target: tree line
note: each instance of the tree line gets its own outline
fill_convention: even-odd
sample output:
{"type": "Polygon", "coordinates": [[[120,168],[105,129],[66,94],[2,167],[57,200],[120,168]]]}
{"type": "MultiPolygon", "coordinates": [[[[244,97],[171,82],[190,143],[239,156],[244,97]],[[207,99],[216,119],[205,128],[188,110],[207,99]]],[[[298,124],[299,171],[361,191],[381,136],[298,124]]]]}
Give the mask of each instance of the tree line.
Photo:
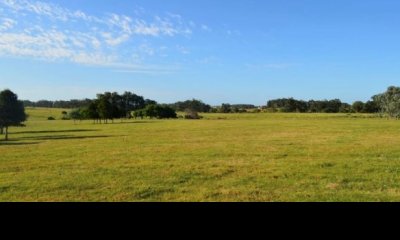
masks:
{"type": "Polygon", "coordinates": [[[25,107],[31,107],[50,108],[55,108],[72,109],[85,107],[89,105],[92,101],[91,99],[85,99],[81,100],[73,99],[74,100],[65,101],[61,100],[57,101],[41,100],[35,102],[35,101],[24,100],[23,102],[25,107]]]}
{"type": "MultiPolygon", "coordinates": [[[[201,112],[214,112],[227,113],[247,111],[254,108],[261,112],[261,110],[253,105],[242,104],[238,105],[222,104],[221,106],[213,107],[198,100],[194,99],[183,102],[178,102],[174,104],[159,104],[155,101],[144,98],[131,92],[126,92],[121,95],[117,93],[106,92],[102,94],[97,94],[97,98],[93,99],[47,102],[48,107],[60,107],[56,104],[63,102],[64,106],[76,107],[69,114],[64,111],[63,114],[68,115],[71,119],[78,120],[91,119],[97,122],[103,122],[107,123],[110,120],[125,118],[177,118],[177,111],[185,111],[187,119],[195,119],[202,118],[196,113],[201,112]]],[[[276,112],[329,113],[378,113],[382,116],[386,116],[392,118],[400,119],[400,87],[391,86],[383,93],[373,96],[370,101],[365,102],[359,101],[353,103],[352,105],[342,102],[338,99],[317,101],[313,100],[308,101],[298,100],[291,98],[286,98],[270,100],[263,110],[276,112]]],[[[36,103],[27,101],[22,101],[18,100],[18,96],[10,90],[5,90],[0,92],[0,134],[5,134],[5,138],[8,139],[8,128],[12,126],[22,126],[28,117],[25,111],[25,106],[36,106],[45,107],[44,100],[36,103]]]]}
{"type": "Polygon", "coordinates": [[[381,110],[378,102],[374,100],[369,101],[365,103],[360,101],[355,102],[351,105],[347,103],[343,103],[340,99],[326,100],[311,100],[309,101],[297,100],[293,98],[285,98],[281,99],[269,100],[265,109],[274,112],[287,112],[310,113],[377,113],[381,110]]]}
{"type": "Polygon", "coordinates": [[[198,113],[228,113],[257,112],[262,110],[269,112],[288,112],[311,113],[382,113],[392,117],[400,116],[400,109],[397,113],[398,106],[396,105],[399,99],[396,99],[397,95],[398,87],[389,87],[387,92],[373,96],[370,101],[365,102],[357,101],[352,104],[345,103],[338,99],[326,100],[311,100],[307,101],[290,98],[285,98],[269,100],[265,106],[259,107],[249,104],[231,104],[225,103],[219,106],[212,106],[196,99],[181,101],[171,104],[159,104],[155,101],[147,99],[130,92],[126,92],[121,95],[114,93],[107,92],[102,94],[98,94],[95,100],[90,99],[63,101],[51,101],[43,100],[36,102],[28,101],[24,101],[24,106],[29,107],[70,108],[75,109],[72,113],[71,118],[75,118],[105,120],[136,117],[140,118],[145,117],[159,118],[170,117],[174,117],[174,114],[165,114],[174,110],[175,112],[198,113]],[[145,108],[150,105],[155,106],[145,108]]]}
{"type": "Polygon", "coordinates": [[[176,114],[174,110],[168,106],[159,104],[153,100],[146,99],[142,96],[137,95],[131,92],[126,92],[121,95],[116,92],[106,92],[102,94],[98,94],[96,99],[88,101],[87,105],[73,110],[69,113],[69,117],[74,120],[80,120],[91,119],[95,121],[95,123],[108,123],[109,120],[128,118],[142,118],[146,117],[153,118],[176,118],[176,114]]]}
{"type": "MultiPolygon", "coordinates": [[[[60,101],[55,101],[71,107],[79,106],[68,114],[71,119],[78,120],[91,119],[97,122],[103,122],[107,123],[110,120],[125,118],[177,118],[177,111],[186,111],[185,117],[189,119],[196,119],[201,118],[196,112],[217,112],[226,113],[246,111],[257,106],[249,105],[237,105],[223,104],[217,107],[213,107],[198,100],[194,99],[183,102],[178,102],[174,104],[159,104],[155,101],[144,98],[131,92],[126,92],[121,95],[117,93],[106,92],[102,94],[97,94],[97,98],[92,100],[88,99],[82,100],[60,101]]],[[[370,101],[364,102],[359,101],[355,102],[351,105],[340,101],[340,99],[316,101],[312,100],[308,101],[298,100],[291,98],[270,100],[264,108],[268,111],[316,113],[316,112],[327,113],[375,113],[392,118],[400,119],[400,88],[392,86],[383,93],[373,96],[370,101]]],[[[0,93],[0,134],[5,134],[5,139],[8,140],[8,129],[12,126],[22,126],[28,117],[25,111],[25,107],[29,101],[22,101],[18,100],[18,96],[10,90],[5,90],[0,93]]],[[[45,101],[40,101],[40,104],[30,105],[45,107],[45,101]]],[[[47,107],[57,107],[61,106],[54,103],[50,105],[50,100],[47,107]]]]}

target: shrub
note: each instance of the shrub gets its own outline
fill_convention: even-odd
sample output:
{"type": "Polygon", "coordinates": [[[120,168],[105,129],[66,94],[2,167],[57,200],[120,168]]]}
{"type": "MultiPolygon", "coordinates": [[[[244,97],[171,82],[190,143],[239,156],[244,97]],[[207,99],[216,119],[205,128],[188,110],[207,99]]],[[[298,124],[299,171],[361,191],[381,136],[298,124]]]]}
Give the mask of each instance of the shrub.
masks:
{"type": "Polygon", "coordinates": [[[50,121],[52,121],[57,120],[53,117],[48,117],[47,119],[50,121]]]}
{"type": "Polygon", "coordinates": [[[195,120],[203,118],[197,113],[199,112],[190,109],[186,109],[185,111],[185,115],[184,118],[187,119],[195,120]]]}
{"type": "Polygon", "coordinates": [[[145,108],[141,110],[134,111],[132,114],[132,117],[136,118],[140,117],[141,118],[145,117],[161,119],[174,119],[178,117],[174,109],[166,105],[162,105],[154,104],[153,105],[149,105],[145,108]]]}

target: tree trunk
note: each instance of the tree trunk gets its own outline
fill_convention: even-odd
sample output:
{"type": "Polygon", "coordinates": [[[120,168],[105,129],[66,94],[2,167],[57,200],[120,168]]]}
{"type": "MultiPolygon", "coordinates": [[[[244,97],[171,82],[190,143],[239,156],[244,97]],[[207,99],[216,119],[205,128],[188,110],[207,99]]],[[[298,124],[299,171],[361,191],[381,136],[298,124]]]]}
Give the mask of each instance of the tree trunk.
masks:
{"type": "Polygon", "coordinates": [[[0,127],[0,135],[3,135],[4,133],[4,128],[2,127],[0,127]]]}
{"type": "Polygon", "coordinates": [[[8,128],[6,125],[5,130],[5,140],[8,141],[8,128]]]}

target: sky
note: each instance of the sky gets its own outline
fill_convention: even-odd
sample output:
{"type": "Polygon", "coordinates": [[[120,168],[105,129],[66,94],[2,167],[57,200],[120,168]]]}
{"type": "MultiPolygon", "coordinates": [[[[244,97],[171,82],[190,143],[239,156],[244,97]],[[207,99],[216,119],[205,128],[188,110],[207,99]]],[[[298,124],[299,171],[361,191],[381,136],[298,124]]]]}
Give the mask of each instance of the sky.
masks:
{"type": "Polygon", "coordinates": [[[165,104],[195,98],[210,104],[235,103],[263,105],[270,99],[288,97],[306,100],[339,98],[344,102],[367,101],[371,96],[385,91],[388,86],[400,84],[400,0],[324,0],[190,0],[98,0],[94,1],[70,0],[35,1],[21,0],[0,0],[0,89],[8,88],[17,93],[20,99],[38,100],[42,99],[59,100],[95,98],[96,93],[108,91],[130,91],[165,104]]]}

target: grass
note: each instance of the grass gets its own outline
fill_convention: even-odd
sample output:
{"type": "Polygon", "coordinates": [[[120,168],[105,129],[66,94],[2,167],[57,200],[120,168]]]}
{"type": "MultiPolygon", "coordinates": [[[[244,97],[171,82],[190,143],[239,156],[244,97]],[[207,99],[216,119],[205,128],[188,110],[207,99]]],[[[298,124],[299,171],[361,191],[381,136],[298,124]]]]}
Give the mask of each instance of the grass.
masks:
{"type": "Polygon", "coordinates": [[[61,109],[28,109],[30,118],[25,128],[11,128],[10,142],[0,141],[0,201],[400,201],[400,122],[377,118],[370,115],[318,114],[207,114],[203,120],[163,120],[117,121],[113,124],[95,126],[90,120],[74,124],[73,121],[48,121],[47,117],[61,118],[61,109]]]}

